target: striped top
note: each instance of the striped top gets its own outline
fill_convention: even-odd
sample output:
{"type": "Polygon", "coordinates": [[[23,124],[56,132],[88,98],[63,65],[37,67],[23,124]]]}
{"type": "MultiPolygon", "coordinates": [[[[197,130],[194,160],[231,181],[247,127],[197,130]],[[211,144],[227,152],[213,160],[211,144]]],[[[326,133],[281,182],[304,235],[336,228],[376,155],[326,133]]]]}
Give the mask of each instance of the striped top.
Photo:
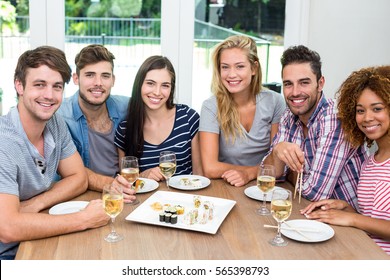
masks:
{"type": "MultiPolygon", "coordinates": [[[[0,117],[0,193],[14,195],[18,197],[20,201],[25,201],[50,189],[54,181],[60,160],[67,158],[77,152],[76,148],[73,142],[70,134],[64,121],[59,115],[55,114],[46,124],[44,131],[44,156],[40,155],[38,151],[29,140],[23,128],[19,115],[18,109],[15,107],[10,110],[8,114],[0,117]]],[[[15,255],[18,242],[14,242],[5,244],[0,242],[0,258],[6,256],[15,255]]]]}
{"type": "MultiPolygon", "coordinates": [[[[312,201],[331,198],[345,200],[357,210],[358,205],[356,192],[361,168],[362,164],[366,157],[364,147],[354,148],[345,140],[340,121],[337,117],[337,110],[333,99],[326,99],[323,95],[318,104],[316,109],[311,116],[307,124],[308,132],[306,139],[304,136],[302,123],[297,116],[287,109],[281,119],[278,132],[273,141],[271,147],[271,151],[276,144],[285,141],[299,145],[304,154],[305,158],[303,177],[302,196],[312,201]]],[[[284,176],[288,171],[287,165],[284,176]]]]}
{"type": "MultiPolygon", "coordinates": [[[[379,162],[375,161],[373,154],[363,165],[358,187],[358,194],[359,212],[363,215],[371,217],[390,221],[390,158],[383,162],[379,162]]],[[[390,240],[385,240],[373,235],[369,234],[371,237],[386,253],[390,255],[390,240]]]]}
{"type": "MultiPolygon", "coordinates": [[[[198,131],[199,127],[199,115],[196,111],[184,104],[176,104],[176,111],[174,127],[167,139],[157,146],[144,141],[144,146],[143,155],[139,158],[140,172],[141,172],[159,165],[159,155],[161,151],[175,151],[177,164],[175,175],[192,174],[191,141],[198,131]]],[[[119,124],[119,125],[116,131],[115,138],[115,145],[124,151],[125,143],[126,119],[119,124]]]]}

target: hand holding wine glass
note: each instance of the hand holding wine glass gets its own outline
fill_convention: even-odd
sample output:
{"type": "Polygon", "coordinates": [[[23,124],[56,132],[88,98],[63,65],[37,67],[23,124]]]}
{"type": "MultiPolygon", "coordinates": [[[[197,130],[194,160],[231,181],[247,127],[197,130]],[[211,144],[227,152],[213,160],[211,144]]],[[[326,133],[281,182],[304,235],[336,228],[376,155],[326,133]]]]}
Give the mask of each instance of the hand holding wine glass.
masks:
{"type": "MultiPolygon", "coordinates": [[[[139,169],[138,158],[133,156],[123,156],[121,160],[121,164],[120,169],[121,167],[121,176],[123,177],[129,182],[131,186],[136,185],[134,184],[139,177],[139,169]]],[[[139,201],[137,198],[133,201],[126,204],[134,205],[139,203],[139,201]]],[[[137,192],[137,189],[134,190],[137,192]]]]}
{"type": "Polygon", "coordinates": [[[103,205],[104,209],[107,215],[111,216],[111,231],[104,239],[108,242],[116,242],[122,240],[123,236],[119,235],[116,231],[114,226],[115,218],[122,212],[123,208],[123,191],[122,187],[114,182],[115,183],[104,185],[102,195],[103,205]]]}
{"type": "Polygon", "coordinates": [[[259,215],[268,215],[271,213],[267,208],[266,203],[267,197],[267,193],[273,190],[275,185],[275,168],[273,165],[269,165],[265,164],[266,165],[259,165],[258,171],[257,182],[257,186],[263,193],[263,200],[262,205],[260,209],[256,210],[259,215]]]}
{"type": "Polygon", "coordinates": [[[173,175],[176,171],[176,156],[174,152],[170,151],[164,151],[160,153],[159,164],[160,171],[166,179],[166,183],[169,190],[169,180],[173,175]]]}
{"type": "Polygon", "coordinates": [[[281,225],[285,220],[289,218],[292,210],[292,192],[288,190],[284,189],[278,189],[273,191],[271,203],[271,212],[273,217],[278,223],[278,230],[277,234],[273,239],[269,241],[270,244],[276,246],[285,246],[289,243],[281,237],[281,225]]]}

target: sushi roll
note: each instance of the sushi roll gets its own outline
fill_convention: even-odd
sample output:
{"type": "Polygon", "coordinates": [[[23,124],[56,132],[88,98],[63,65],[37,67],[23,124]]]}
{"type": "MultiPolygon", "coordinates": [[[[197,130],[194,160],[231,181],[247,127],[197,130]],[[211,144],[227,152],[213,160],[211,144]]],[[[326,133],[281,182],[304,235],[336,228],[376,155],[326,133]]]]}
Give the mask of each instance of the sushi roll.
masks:
{"type": "Polygon", "coordinates": [[[185,186],[189,186],[191,183],[189,179],[187,178],[184,178],[180,179],[180,185],[185,186]]]}
{"type": "Polygon", "coordinates": [[[165,213],[165,221],[166,223],[170,223],[171,218],[172,214],[170,213],[165,213]]]}
{"type": "Polygon", "coordinates": [[[202,183],[200,179],[196,178],[195,178],[191,180],[191,186],[196,187],[201,187],[202,185],[202,183]]]}
{"type": "Polygon", "coordinates": [[[180,205],[176,205],[175,207],[176,209],[176,213],[177,215],[181,215],[184,214],[184,207],[180,205]]]}
{"type": "Polygon", "coordinates": [[[199,208],[202,203],[201,197],[199,196],[194,196],[193,200],[194,204],[195,209],[196,208],[199,208]]]}
{"type": "Polygon", "coordinates": [[[170,220],[171,225],[172,224],[176,224],[178,219],[178,217],[175,213],[174,215],[171,215],[170,220]]]}
{"type": "Polygon", "coordinates": [[[161,222],[165,222],[165,212],[161,212],[159,215],[159,221],[161,222]]]}

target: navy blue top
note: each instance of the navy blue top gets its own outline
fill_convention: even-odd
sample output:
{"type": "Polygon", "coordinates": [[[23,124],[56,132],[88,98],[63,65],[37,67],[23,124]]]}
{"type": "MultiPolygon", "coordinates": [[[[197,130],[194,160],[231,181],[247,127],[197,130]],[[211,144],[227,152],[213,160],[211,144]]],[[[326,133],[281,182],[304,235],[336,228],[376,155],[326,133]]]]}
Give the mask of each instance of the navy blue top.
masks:
{"type": "MultiPolygon", "coordinates": [[[[176,104],[176,110],[174,127],[167,139],[157,146],[144,141],[144,146],[143,155],[139,158],[140,172],[141,172],[159,165],[159,156],[161,151],[175,151],[177,164],[175,175],[192,174],[191,145],[191,141],[198,131],[199,127],[199,122],[200,116],[195,110],[184,104],[176,104]]],[[[117,128],[115,136],[115,145],[124,151],[125,143],[126,120],[121,122],[117,128]]]]}

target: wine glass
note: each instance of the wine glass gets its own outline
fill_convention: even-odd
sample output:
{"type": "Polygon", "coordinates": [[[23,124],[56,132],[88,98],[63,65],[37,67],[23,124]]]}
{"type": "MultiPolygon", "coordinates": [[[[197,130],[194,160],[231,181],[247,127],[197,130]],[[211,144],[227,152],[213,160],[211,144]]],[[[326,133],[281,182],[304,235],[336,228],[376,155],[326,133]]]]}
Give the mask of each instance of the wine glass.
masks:
{"type": "Polygon", "coordinates": [[[123,236],[117,233],[114,226],[115,218],[122,212],[123,208],[123,190],[120,184],[113,182],[112,184],[108,184],[104,185],[102,195],[103,202],[103,206],[105,211],[111,218],[111,231],[104,239],[108,242],[117,242],[123,239],[123,236]]]}
{"type": "Polygon", "coordinates": [[[263,164],[265,165],[259,165],[258,171],[257,182],[257,186],[263,193],[263,200],[261,208],[256,210],[256,212],[260,215],[270,215],[271,212],[267,209],[266,203],[267,197],[267,193],[274,189],[275,183],[275,167],[272,165],[263,164]]]}
{"type": "Polygon", "coordinates": [[[160,153],[159,161],[159,165],[160,171],[162,174],[166,179],[166,183],[168,190],[169,188],[169,180],[173,175],[176,171],[176,156],[174,152],[170,151],[164,151],[160,153]]]}
{"type": "MultiPolygon", "coordinates": [[[[135,183],[139,177],[139,169],[138,158],[134,156],[125,156],[121,158],[121,176],[123,176],[131,185],[133,189],[137,192],[138,190],[135,183]]],[[[133,201],[126,204],[135,205],[139,203],[139,201],[137,198],[133,201]]]]}
{"type": "Polygon", "coordinates": [[[285,246],[289,243],[281,237],[281,225],[285,220],[289,218],[292,210],[292,192],[288,190],[284,189],[277,189],[272,192],[271,208],[271,212],[273,217],[278,223],[278,230],[277,234],[274,238],[269,241],[270,244],[276,246],[285,246]]]}

